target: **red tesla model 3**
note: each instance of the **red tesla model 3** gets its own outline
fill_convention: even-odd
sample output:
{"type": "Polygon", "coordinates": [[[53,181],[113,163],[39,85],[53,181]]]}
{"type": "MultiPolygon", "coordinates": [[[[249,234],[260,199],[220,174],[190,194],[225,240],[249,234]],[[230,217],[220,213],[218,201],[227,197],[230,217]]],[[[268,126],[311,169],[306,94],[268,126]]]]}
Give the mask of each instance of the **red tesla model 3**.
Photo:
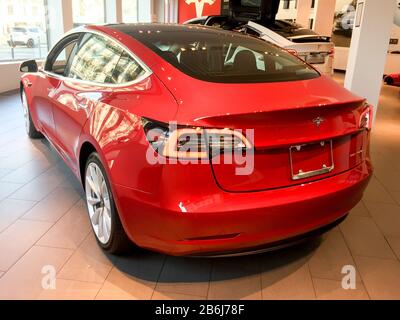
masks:
{"type": "Polygon", "coordinates": [[[83,184],[91,223],[100,246],[109,253],[120,253],[132,242],[138,246],[172,255],[213,256],[255,253],[287,245],[327,230],[341,222],[362,197],[372,172],[369,149],[372,109],[365,100],[352,94],[285,50],[249,36],[198,26],[120,24],[79,28],[69,33],[51,50],[43,67],[39,68],[34,60],[22,64],[21,96],[28,135],[32,138],[46,137],[83,184]]]}

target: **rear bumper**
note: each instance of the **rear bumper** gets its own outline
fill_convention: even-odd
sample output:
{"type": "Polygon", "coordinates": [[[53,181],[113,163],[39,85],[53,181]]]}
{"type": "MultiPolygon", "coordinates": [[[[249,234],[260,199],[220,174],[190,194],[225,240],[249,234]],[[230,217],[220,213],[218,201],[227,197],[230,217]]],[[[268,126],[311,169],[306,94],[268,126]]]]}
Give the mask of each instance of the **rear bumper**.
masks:
{"type": "Polygon", "coordinates": [[[238,250],[238,249],[229,251],[217,252],[211,252],[203,253],[192,255],[192,257],[207,257],[211,258],[222,257],[233,257],[251,255],[259,254],[274,251],[279,250],[299,244],[316,237],[320,236],[329,231],[343,222],[347,217],[347,213],[346,215],[331,223],[327,225],[322,227],[297,236],[270,243],[257,247],[246,248],[238,250]]]}
{"type": "Polygon", "coordinates": [[[206,196],[192,197],[190,201],[185,201],[188,195],[171,188],[155,198],[153,195],[144,194],[130,188],[114,185],[113,187],[120,216],[128,235],[138,246],[171,255],[220,255],[226,253],[240,253],[257,250],[257,248],[267,248],[287,239],[296,238],[334,223],[345,217],[350,210],[361,200],[372,173],[372,168],[370,162],[364,162],[356,168],[336,176],[303,185],[261,192],[243,193],[229,193],[204,185],[202,189],[210,189],[210,194],[206,196]]]}

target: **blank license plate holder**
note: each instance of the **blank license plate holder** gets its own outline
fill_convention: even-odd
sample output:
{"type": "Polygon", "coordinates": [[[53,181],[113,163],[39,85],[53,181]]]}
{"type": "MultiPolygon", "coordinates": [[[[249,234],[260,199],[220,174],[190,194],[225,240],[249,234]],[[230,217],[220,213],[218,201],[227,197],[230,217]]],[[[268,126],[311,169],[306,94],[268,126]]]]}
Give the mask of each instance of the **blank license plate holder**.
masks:
{"type": "Polygon", "coordinates": [[[331,172],[334,170],[333,141],[329,140],[330,141],[322,141],[318,143],[299,145],[290,147],[290,161],[292,180],[300,180],[326,174],[331,172]]]}

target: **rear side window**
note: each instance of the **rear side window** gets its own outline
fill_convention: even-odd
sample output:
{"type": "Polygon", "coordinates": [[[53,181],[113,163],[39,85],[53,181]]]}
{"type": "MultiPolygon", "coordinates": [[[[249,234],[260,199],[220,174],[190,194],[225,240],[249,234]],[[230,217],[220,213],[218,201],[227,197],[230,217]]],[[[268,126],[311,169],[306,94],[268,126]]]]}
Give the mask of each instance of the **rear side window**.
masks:
{"type": "Polygon", "coordinates": [[[115,83],[113,76],[114,71],[119,61],[123,51],[119,46],[109,39],[93,34],[86,34],[82,39],[78,50],[71,64],[69,75],[70,78],[101,83],[108,83],[112,84],[115,83]]]}
{"type": "Polygon", "coordinates": [[[200,27],[190,29],[180,30],[168,30],[157,32],[146,31],[130,33],[131,35],[147,46],[171,64],[191,77],[206,81],[224,83],[254,83],[271,82],[294,81],[312,79],[321,76],[317,71],[303,61],[285,51],[262,40],[232,32],[216,31],[200,27]]]}
{"type": "Polygon", "coordinates": [[[123,52],[113,73],[112,82],[118,84],[128,83],[133,81],[145,74],[145,70],[126,52],[123,52]]]}

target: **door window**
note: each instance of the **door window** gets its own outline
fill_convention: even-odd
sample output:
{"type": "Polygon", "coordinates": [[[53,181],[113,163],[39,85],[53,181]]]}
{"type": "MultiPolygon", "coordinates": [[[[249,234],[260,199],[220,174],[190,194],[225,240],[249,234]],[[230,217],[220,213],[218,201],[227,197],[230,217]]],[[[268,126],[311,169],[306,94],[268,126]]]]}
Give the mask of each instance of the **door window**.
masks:
{"type": "Polygon", "coordinates": [[[45,70],[56,74],[64,76],[68,73],[68,69],[69,61],[75,54],[77,48],[77,44],[79,35],[75,35],[73,38],[69,39],[68,38],[63,41],[57,46],[53,50],[50,54],[46,63],[45,70]]]}
{"type": "Polygon", "coordinates": [[[93,34],[86,34],[82,39],[77,52],[72,61],[69,73],[70,78],[94,82],[101,83],[109,83],[111,84],[116,83],[113,74],[123,52],[123,50],[114,42],[104,37],[93,34]]]}

